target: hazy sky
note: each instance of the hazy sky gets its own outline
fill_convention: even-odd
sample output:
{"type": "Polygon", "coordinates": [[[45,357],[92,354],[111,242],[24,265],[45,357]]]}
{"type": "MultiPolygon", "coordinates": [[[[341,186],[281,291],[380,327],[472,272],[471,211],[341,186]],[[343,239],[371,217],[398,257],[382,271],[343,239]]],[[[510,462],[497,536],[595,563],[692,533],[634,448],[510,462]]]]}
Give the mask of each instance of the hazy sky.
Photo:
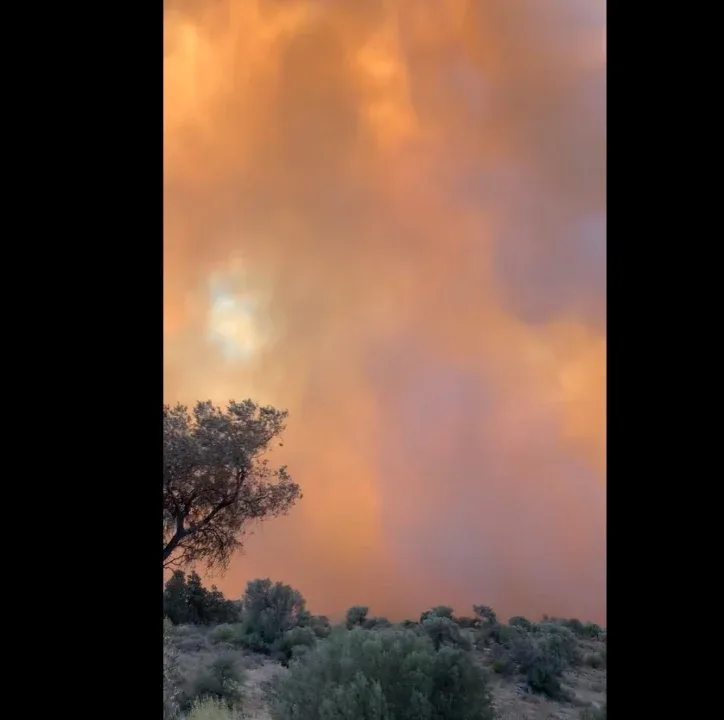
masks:
{"type": "Polygon", "coordinates": [[[248,579],[262,575],[287,582],[303,591],[312,611],[337,615],[352,604],[369,604],[372,612],[398,618],[444,602],[465,614],[473,603],[490,605],[502,615],[549,613],[605,621],[605,354],[605,3],[596,0],[167,0],[165,16],[165,311],[165,396],[168,402],[253,398],[291,411],[282,456],[305,495],[288,517],[262,526],[217,585],[237,597],[248,579]]]}

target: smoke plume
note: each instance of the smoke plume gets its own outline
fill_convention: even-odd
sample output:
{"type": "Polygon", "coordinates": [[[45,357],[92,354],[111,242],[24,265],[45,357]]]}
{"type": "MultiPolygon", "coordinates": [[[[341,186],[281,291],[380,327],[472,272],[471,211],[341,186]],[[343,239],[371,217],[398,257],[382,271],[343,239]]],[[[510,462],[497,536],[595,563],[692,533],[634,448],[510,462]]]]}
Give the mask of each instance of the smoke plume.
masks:
{"type": "Polygon", "coordinates": [[[247,579],[270,576],[301,589],[313,611],[337,616],[352,604],[370,604],[372,612],[400,619],[442,602],[465,614],[473,603],[491,605],[500,615],[549,613],[605,621],[605,4],[598,0],[167,0],[165,11],[164,287],[165,397],[169,402],[253,398],[291,411],[280,462],[285,462],[306,495],[287,517],[259,527],[218,585],[230,596],[239,596],[247,579]]]}

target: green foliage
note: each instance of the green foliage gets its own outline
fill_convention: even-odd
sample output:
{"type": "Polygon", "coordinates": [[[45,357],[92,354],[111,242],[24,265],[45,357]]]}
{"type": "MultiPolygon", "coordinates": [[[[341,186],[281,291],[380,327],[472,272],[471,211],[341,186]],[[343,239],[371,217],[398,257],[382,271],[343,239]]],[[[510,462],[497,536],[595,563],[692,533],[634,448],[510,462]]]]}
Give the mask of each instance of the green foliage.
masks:
{"type": "Polygon", "coordinates": [[[180,678],[178,667],[178,654],[173,646],[171,642],[170,633],[171,631],[170,624],[164,619],[163,630],[163,715],[164,720],[169,720],[177,715],[179,708],[179,701],[178,703],[180,678]]]}
{"type": "Polygon", "coordinates": [[[581,712],[580,717],[581,720],[606,720],[607,714],[607,704],[605,703],[601,708],[591,707],[585,709],[581,712]]]}
{"type": "Polygon", "coordinates": [[[536,624],[533,622],[522,616],[515,616],[510,618],[509,623],[508,621],[509,626],[519,628],[527,632],[532,632],[536,630],[536,624]]]}
{"type": "Polygon", "coordinates": [[[212,643],[217,644],[234,644],[238,641],[239,635],[240,625],[225,623],[217,626],[211,632],[209,637],[212,643]]]}
{"type": "Polygon", "coordinates": [[[511,656],[521,672],[525,677],[530,688],[535,692],[543,694],[553,699],[561,699],[563,695],[560,679],[565,668],[559,661],[556,655],[549,653],[547,646],[542,637],[533,635],[525,635],[516,639],[511,650],[511,656]]]}
{"type": "Polygon", "coordinates": [[[168,618],[173,624],[180,624],[188,622],[189,613],[187,606],[187,586],[185,573],[177,569],[167,582],[164,589],[163,598],[163,607],[164,617],[168,618]]]}
{"type": "Polygon", "coordinates": [[[481,624],[480,618],[463,616],[454,619],[455,621],[461,629],[478,629],[481,624]]]}
{"type": "Polygon", "coordinates": [[[307,610],[305,600],[298,591],[280,582],[274,583],[268,578],[249,581],[242,602],[242,624],[240,641],[251,650],[268,654],[281,652],[281,647],[285,645],[284,637],[287,632],[299,626],[306,627],[311,625],[311,616],[307,610]]]}
{"type": "Polygon", "coordinates": [[[449,618],[452,622],[453,618],[453,608],[448,606],[436,606],[422,613],[420,619],[420,623],[423,623],[429,616],[434,615],[438,617],[449,618]]]}
{"type": "Polygon", "coordinates": [[[576,618],[566,619],[560,621],[560,624],[572,631],[575,635],[579,637],[583,637],[584,633],[584,624],[580,620],[576,618]]]}
{"type": "Polygon", "coordinates": [[[461,648],[465,650],[470,650],[472,646],[470,641],[462,632],[459,626],[448,617],[429,614],[421,624],[422,631],[431,639],[436,650],[438,650],[444,645],[448,645],[461,648]]]}
{"type": "Polygon", "coordinates": [[[431,640],[420,633],[390,628],[369,633],[358,627],[349,631],[341,629],[332,633],[329,638],[290,664],[290,673],[279,679],[273,692],[272,717],[276,720],[337,720],[343,718],[351,720],[492,720],[493,712],[484,674],[468,653],[457,648],[445,647],[436,652],[431,640]]]}
{"type": "Polygon", "coordinates": [[[480,627],[478,646],[488,646],[492,643],[496,643],[505,647],[509,647],[514,640],[520,636],[525,634],[526,631],[517,626],[506,625],[501,623],[496,622],[491,624],[484,624],[480,627]]]}
{"type": "Polygon", "coordinates": [[[292,481],[285,467],[272,468],[267,457],[283,433],[288,413],[247,400],[240,403],[231,401],[224,411],[209,402],[198,402],[191,412],[183,405],[163,406],[163,567],[191,565],[200,560],[208,566],[226,567],[233,552],[241,547],[244,530],[248,522],[262,520],[286,513],[301,496],[300,487],[292,481]]]}
{"type": "Polygon", "coordinates": [[[483,625],[493,625],[497,623],[497,615],[490,607],[482,605],[473,605],[473,610],[476,616],[480,618],[483,625]]]}
{"type": "Polygon", "coordinates": [[[311,627],[302,627],[298,626],[285,632],[273,645],[271,649],[272,655],[281,661],[283,665],[287,665],[289,661],[292,657],[297,657],[316,645],[317,641],[317,636],[311,627]]]}
{"type": "Polygon", "coordinates": [[[348,630],[358,626],[362,626],[367,618],[369,608],[365,606],[352,606],[347,610],[346,617],[346,626],[348,630]]]}
{"type": "Polygon", "coordinates": [[[387,618],[383,617],[372,617],[364,620],[362,627],[369,630],[390,627],[393,625],[387,618]]]}
{"type": "Polygon", "coordinates": [[[565,669],[578,661],[578,657],[575,637],[569,629],[551,621],[540,625],[540,632],[534,633],[521,632],[510,643],[510,655],[526,678],[529,686],[533,691],[544,694],[554,699],[565,697],[560,682],[565,669]]]}
{"type": "Polygon", "coordinates": [[[182,711],[188,711],[196,700],[208,698],[219,700],[228,705],[240,703],[243,678],[243,671],[238,653],[225,652],[220,654],[198,653],[179,657],[179,705],[182,711]]]}
{"type": "Polygon", "coordinates": [[[238,611],[233,603],[225,599],[222,593],[214,586],[209,590],[204,588],[201,579],[197,573],[193,572],[187,577],[184,572],[177,570],[168,581],[164,590],[163,600],[164,616],[175,624],[212,624],[233,622],[237,619],[238,611]]]}
{"type": "Polygon", "coordinates": [[[331,631],[331,625],[329,619],[325,616],[311,616],[309,622],[312,629],[317,637],[322,639],[328,637],[331,631]]]}
{"type": "Polygon", "coordinates": [[[593,653],[586,656],[584,661],[586,665],[595,669],[605,669],[607,664],[606,659],[606,651],[605,649],[600,652],[593,653]]]}
{"type": "Polygon", "coordinates": [[[236,715],[224,701],[212,698],[206,698],[194,701],[186,720],[236,720],[236,715]]]}
{"type": "Polygon", "coordinates": [[[582,630],[582,636],[586,638],[594,639],[598,640],[603,638],[605,634],[603,628],[595,623],[588,622],[584,624],[582,630]]]}
{"type": "Polygon", "coordinates": [[[553,623],[539,625],[539,631],[544,640],[548,653],[558,658],[563,667],[580,664],[581,658],[578,649],[578,644],[575,635],[566,627],[553,623]]]}

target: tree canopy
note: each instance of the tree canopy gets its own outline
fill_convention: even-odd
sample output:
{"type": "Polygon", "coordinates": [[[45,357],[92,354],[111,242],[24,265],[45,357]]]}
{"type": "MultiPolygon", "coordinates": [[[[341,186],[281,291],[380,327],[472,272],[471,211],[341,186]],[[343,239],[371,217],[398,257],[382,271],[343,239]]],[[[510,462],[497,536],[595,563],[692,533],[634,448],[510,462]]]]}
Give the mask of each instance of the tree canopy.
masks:
{"type": "Polygon", "coordinates": [[[288,412],[246,400],[242,402],[230,401],[224,411],[209,401],[197,403],[191,412],[185,405],[163,405],[163,567],[182,566],[202,561],[209,567],[226,567],[234,551],[242,547],[242,540],[249,523],[285,514],[301,496],[300,488],[290,477],[285,466],[274,468],[267,457],[275,445],[280,445],[288,412]]]}

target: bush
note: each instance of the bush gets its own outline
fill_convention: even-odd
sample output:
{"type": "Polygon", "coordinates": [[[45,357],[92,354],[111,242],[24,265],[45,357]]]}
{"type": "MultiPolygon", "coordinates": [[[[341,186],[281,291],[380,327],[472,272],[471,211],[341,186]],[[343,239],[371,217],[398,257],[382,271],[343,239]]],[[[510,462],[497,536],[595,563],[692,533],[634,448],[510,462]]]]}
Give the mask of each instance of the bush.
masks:
{"type": "Polygon", "coordinates": [[[586,656],[585,660],[585,664],[595,669],[606,669],[606,654],[605,650],[599,653],[593,653],[586,656]]]}
{"type": "Polygon", "coordinates": [[[562,699],[564,695],[560,681],[564,672],[577,658],[575,637],[567,628],[551,623],[541,627],[541,633],[520,633],[510,644],[510,655],[526,678],[529,687],[534,691],[555,699],[562,699]]]}
{"type": "Polygon", "coordinates": [[[336,720],[341,717],[357,720],[492,720],[494,715],[484,673],[468,653],[457,648],[445,647],[436,652],[430,639],[419,633],[395,629],[383,629],[372,633],[356,628],[349,631],[343,629],[333,632],[328,639],[291,664],[289,673],[279,678],[272,693],[272,717],[276,720],[336,720]]]}
{"type": "Polygon", "coordinates": [[[436,606],[429,610],[422,613],[420,619],[420,623],[422,623],[429,617],[433,615],[450,619],[452,622],[453,618],[453,608],[448,606],[436,606]]]}
{"type": "Polygon", "coordinates": [[[537,629],[536,624],[524,617],[520,616],[515,616],[510,618],[509,622],[509,626],[519,628],[527,632],[533,632],[537,629]]]}
{"type": "Polygon", "coordinates": [[[584,625],[578,618],[573,618],[560,621],[560,624],[565,627],[572,631],[576,636],[580,637],[584,637],[584,625]]]}
{"type": "Polygon", "coordinates": [[[235,644],[239,638],[240,628],[238,625],[226,624],[220,624],[210,634],[211,641],[215,644],[223,643],[230,644],[235,644]]]}
{"type": "Polygon", "coordinates": [[[288,631],[276,642],[272,648],[272,655],[286,666],[291,658],[296,656],[315,646],[317,641],[317,636],[311,627],[297,627],[288,631]]]}
{"type": "Polygon", "coordinates": [[[496,613],[490,607],[482,605],[473,605],[473,610],[476,616],[481,619],[483,625],[493,625],[498,623],[496,613]]]}
{"type": "Polygon", "coordinates": [[[604,636],[604,631],[602,627],[594,623],[589,622],[583,625],[582,633],[583,637],[599,640],[604,636]]]}
{"type": "Polygon", "coordinates": [[[585,709],[581,712],[580,716],[581,720],[606,720],[607,712],[607,707],[605,703],[601,708],[591,707],[585,709]]]}
{"type": "Polygon", "coordinates": [[[462,616],[463,617],[455,618],[454,620],[458,626],[462,629],[477,629],[480,627],[481,623],[480,619],[478,618],[462,616]]]}
{"type": "Polygon", "coordinates": [[[430,637],[436,650],[438,650],[444,645],[449,645],[455,647],[459,647],[465,650],[471,650],[471,644],[469,639],[464,635],[458,625],[453,622],[450,618],[430,614],[421,624],[422,631],[430,637]]]}
{"type": "Polygon", "coordinates": [[[170,640],[169,623],[164,620],[163,633],[163,716],[164,720],[169,720],[177,715],[179,708],[178,698],[179,694],[179,685],[180,679],[178,669],[178,655],[170,640]]]}
{"type": "Polygon", "coordinates": [[[520,627],[514,626],[510,626],[496,622],[493,624],[487,624],[482,626],[479,633],[479,645],[486,646],[495,643],[509,648],[513,641],[522,635],[527,634],[520,627]]]}
{"type": "Polygon", "coordinates": [[[243,670],[240,665],[238,655],[229,652],[219,654],[201,653],[179,657],[179,668],[180,682],[179,705],[181,710],[185,711],[190,710],[195,701],[207,698],[216,699],[229,705],[238,703],[241,699],[241,694],[243,679],[243,670]]]}
{"type": "Polygon", "coordinates": [[[286,632],[296,627],[310,625],[311,617],[307,610],[305,601],[301,594],[289,586],[281,583],[273,583],[268,579],[249,581],[242,602],[242,624],[240,641],[252,651],[268,654],[275,651],[275,647],[281,642],[286,632]]]}
{"type": "Polygon", "coordinates": [[[528,635],[519,638],[514,642],[511,652],[512,659],[516,662],[520,671],[525,677],[529,687],[532,691],[543,694],[553,699],[560,699],[563,693],[560,680],[564,669],[556,656],[548,653],[544,640],[540,637],[528,635]]]}
{"type": "Polygon", "coordinates": [[[331,631],[331,625],[328,618],[325,616],[312,616],[310,619],[310,627],[318,638],[324,638],[328,637],[331,631]]]}
{"type": "Polygon", "coordinates": [[[164,616],[169,618],[173,624],[212,624],[233,622],[238,619],[238,610],[233,602],[226,600],[221,592],[213,585],[210,591],[204,588],[200,577],[197,573],[193,572],[187,577],[183,571],[176,570],[165,586],[163,596],[163,606],[164,616]]]}
{"type": "Polygon", "coordinates": [[[194,701],[186,720],[235,720],[235,715],[226,703],[220,700],[209,698],[194,701]]]}
{"type": "Polygon", "coordinates": [[[369,618],[364,621],[362,627],[368,630],[391,627],[392,623],[388,619],[384,617],[372,617],[374,618],[369,618]]]}
{"type": "Polygon", "coordinates": [[[346,625],[347,629],[351,629],[355,627],[362,626],[367,618],[368,611],[368,607],[364,606],[352,606],[347,610],[346,617],[346,625]]]}

